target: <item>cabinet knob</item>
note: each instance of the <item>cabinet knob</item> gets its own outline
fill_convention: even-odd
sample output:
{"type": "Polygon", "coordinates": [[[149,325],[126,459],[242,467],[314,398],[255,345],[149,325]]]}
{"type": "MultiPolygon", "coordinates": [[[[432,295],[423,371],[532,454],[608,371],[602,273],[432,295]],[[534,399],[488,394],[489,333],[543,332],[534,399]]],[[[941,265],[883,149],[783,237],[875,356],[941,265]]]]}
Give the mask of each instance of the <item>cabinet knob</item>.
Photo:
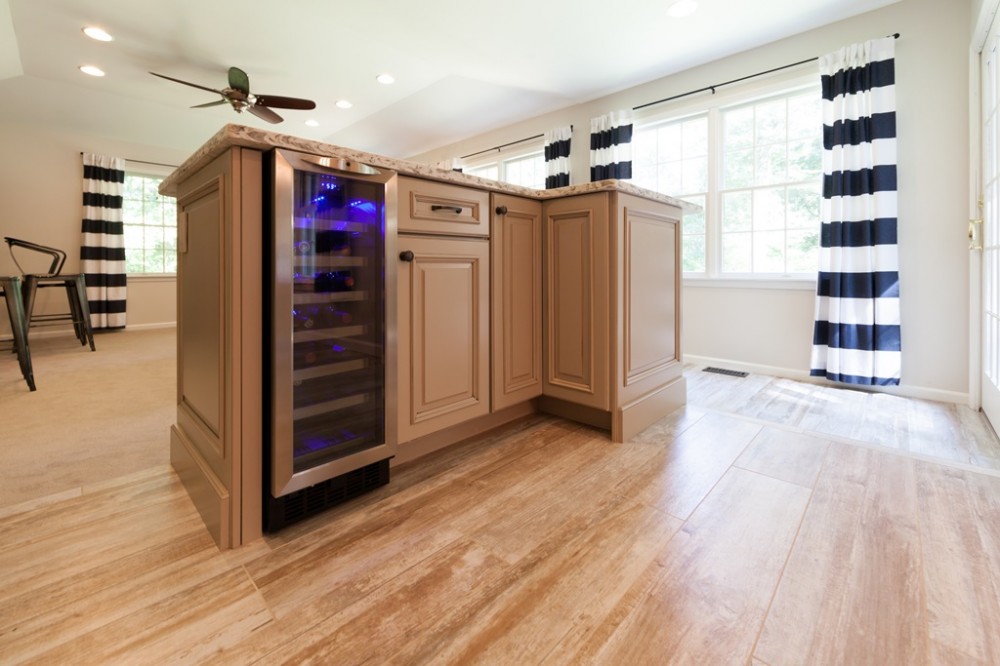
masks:
{"type": "Polygon", "coordinates": [[[412,262],[414,258],[414,254],[411,250],[401,251],[399,255],[400,260],[407,262],[412,262]]]}
{"type": "Polygon", "coordinates": [[[505,215],[508,213],[508,209],[506,205],[496,206],[495,211],[497,215],[505,215]]]}

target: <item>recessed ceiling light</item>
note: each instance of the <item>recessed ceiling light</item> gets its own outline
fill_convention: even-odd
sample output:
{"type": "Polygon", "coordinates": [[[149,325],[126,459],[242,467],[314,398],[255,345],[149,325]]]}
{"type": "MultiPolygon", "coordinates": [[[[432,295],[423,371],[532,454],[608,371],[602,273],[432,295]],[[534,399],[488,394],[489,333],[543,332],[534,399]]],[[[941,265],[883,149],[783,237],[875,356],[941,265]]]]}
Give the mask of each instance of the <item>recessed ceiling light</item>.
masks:
{"type": "Polygon", "coordinates": [[[306,120],[304,124],[310,127],[318,127],[320,123],[317,120],[311,119],[307,120],[306,120]]]}
{"type": "Polygon", "coordinates": [[[101,77],[105,76],[105,72],[99,68],[95,66],[91,65],[84,65],[79,67],[80,71],[91,76],[101,77]]]}
{"type": "Polygon", "coordinates": [[[350,101],[342,99],[343,100],[338,100],[335,104],[338,108],[345,109],[349,109],[354,105],[350,101]]]}
{"type": "Polygon", "coordinates": [[[111,35],[101,28],[93,26],[86,26],[82,30],[86,36],[99,41],[108,42],[112,41],[114,39],[111,35]]]}
{"type": "Polygon", "coordinates": [[[390,74],[386,73],[382,73],[377,76],[376,79],[380,84],[388,85],[394,83],[395,81],[394,77],[390,74]]]}
{"type": "Polygon", "coordinates": [[[667,10],[668,15],[672,17],[678,18],[690,16],[692,14],[698,9],[698,2],[695,0],[679,0],[673,3],[667,10]]]}

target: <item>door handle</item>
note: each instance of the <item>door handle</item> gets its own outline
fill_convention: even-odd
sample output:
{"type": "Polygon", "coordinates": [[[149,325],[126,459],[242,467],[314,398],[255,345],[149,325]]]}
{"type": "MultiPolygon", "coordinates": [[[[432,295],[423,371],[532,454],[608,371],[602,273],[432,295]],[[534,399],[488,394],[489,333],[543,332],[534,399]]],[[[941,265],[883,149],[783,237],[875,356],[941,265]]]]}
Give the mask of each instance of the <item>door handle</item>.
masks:
{"type": "Polygon", "coordinates": [[[982,250],[982,219],[969,220],[968,232],[969,246],[969,250],[982,250]]]}
{"type": "Polygon", "coordinates": [[[400,260],[407,262],[411,262],[415,259],[413,251],[408,250],[400,252],[399,256],[400,260]]]}

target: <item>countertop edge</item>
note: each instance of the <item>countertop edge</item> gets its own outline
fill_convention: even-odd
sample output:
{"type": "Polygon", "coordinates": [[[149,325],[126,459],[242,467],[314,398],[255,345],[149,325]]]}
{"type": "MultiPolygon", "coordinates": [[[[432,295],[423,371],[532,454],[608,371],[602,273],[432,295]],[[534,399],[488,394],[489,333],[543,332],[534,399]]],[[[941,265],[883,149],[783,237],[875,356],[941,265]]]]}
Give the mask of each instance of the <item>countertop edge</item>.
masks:
{"type": "Polygon", "coordinates": [[[541,200],[604,191],[617,191],[673,205],[687,211],[698,211],[701,207],[673,197],[645,189],[628,182],[613,179],[567,186],[549,190],[540,190],[492,180],[426,165],[270,131],[236,124],[227,124],[221,128],[162,182],[159,190],[162,195],[176,196],[178,184],[231,147],[240,147],[264,150],[280,148],[298,151],[326,157],[342,158],[397,172],[399,174],[541,200]]]}

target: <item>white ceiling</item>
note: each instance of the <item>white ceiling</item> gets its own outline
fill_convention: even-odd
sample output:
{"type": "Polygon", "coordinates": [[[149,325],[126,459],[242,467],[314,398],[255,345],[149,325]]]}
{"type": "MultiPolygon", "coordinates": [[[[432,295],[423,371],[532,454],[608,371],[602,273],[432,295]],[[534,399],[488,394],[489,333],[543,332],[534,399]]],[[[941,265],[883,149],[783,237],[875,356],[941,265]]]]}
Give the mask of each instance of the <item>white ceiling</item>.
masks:
{"type": "Polygon", "coordinates": [[[401,158],[563,107],[569,106],[892,3],[898,0],[700,0],[700,10],[687,19],[670,19],[665,10],[674,0],[509,0],[490,4],[477,0],[17,0],[0,0],[0,115],[46,123],[138,143],[194,150],[225,123],[236,122],[401,158]],[[187,108],[216,98],[210,93],[153,77],[149,70],[216,89],[225,88],[227,68],[235,65],[248,72],[252,93],[311,98],[319,104],[315,111],[279,111],[286,121],[276,126],[224,106],[202,109],[187,108]],[[112,43],[95,42],[81,34],[83,25],[99,25],[116,37],[112,43]],[[108,72],[104,78],[87,77],[76,68],[93,63],[108,72]],[[398,82],[385,87],[374,80],[380,72],[391,72],[398,82]],[[346,111],[333,106],[342,97],[355,105],[346,111]],[[321,122],[317,129],[303,125],[309,117],[321,122]]]}

